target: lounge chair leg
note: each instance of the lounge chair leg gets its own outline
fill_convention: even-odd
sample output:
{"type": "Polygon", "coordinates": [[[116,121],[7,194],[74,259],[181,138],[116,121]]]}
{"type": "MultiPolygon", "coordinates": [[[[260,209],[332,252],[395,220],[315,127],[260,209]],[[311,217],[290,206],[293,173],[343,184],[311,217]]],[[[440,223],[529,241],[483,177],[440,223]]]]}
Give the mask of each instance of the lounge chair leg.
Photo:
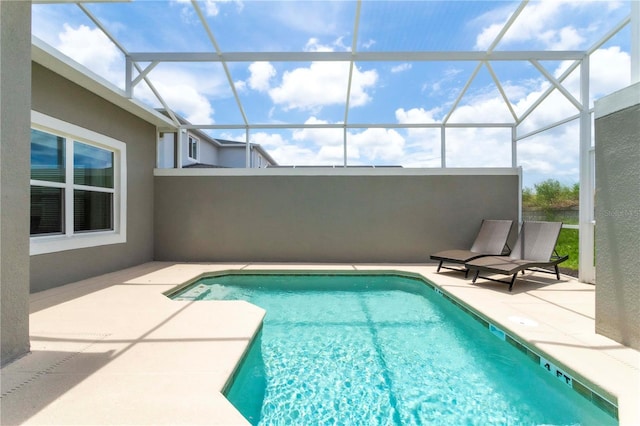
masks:
{"type": "Polygon", "coordinates": [[[556,276],[558,281],[560,281],[560,278],[559,269],[557,265],[554,265],[555,269],[556,276]]]}
{"type": "Polygon", "coordinates": [[[515,281],[517,277],[517,271],[513,276],[509,286],[509,291],[512,291],[512,288],[515,281]]]}
{"type": "Polygon", "coordinates": [[[466,279],[468,278],[469,270],[468,268],[465,268],[465,279],[466,279]]]}
{"type": "Polygon", "coordinates": [[[476,272],[472,281],[472,282],[474,285],[479,275],[480,271],[479,269],[477,270],[476,271],[476,272]]]}
{"type": "Polygon", "coordinates": [[[442,265],[443,261],[441,260],[438,265],[437,270],[436,272],[439,273],[442,265]]]}

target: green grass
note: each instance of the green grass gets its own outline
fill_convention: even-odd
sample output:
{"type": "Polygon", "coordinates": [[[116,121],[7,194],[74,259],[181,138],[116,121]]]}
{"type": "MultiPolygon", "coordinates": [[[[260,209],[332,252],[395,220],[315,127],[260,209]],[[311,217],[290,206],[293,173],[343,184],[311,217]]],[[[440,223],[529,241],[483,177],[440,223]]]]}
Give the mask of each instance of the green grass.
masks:
{"type": "Polygon", "coordinates": [[[559,267],[572,269],[574,270],[578,270],[579,260],[579,231],[576,229],[569,229],[563,228],[560,233],[556,247],[558,254],[562,256],[569,255],[569,259],[559,265],[559,267]]]}

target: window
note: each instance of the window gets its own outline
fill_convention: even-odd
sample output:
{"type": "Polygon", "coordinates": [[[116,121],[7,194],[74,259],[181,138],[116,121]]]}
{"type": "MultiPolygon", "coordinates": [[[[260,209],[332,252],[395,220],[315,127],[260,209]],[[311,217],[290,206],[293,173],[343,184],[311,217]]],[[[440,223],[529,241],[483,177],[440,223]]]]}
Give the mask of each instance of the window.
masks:
{"type": "Polygon", "coordinates": [[[30,251],[32,255],[87,247],[126,242],[126,145],[122,142],[37,112],[32,112],[31,149],[31,215],[30,232],[31,238],[30,251]]]}
{"type": "Polygon", "coordinates": [[[198,139],[194,138],[193,136],[189,135],[188,138],[188,152],[189,158],[194,160],[198,160],[198,139]]]}

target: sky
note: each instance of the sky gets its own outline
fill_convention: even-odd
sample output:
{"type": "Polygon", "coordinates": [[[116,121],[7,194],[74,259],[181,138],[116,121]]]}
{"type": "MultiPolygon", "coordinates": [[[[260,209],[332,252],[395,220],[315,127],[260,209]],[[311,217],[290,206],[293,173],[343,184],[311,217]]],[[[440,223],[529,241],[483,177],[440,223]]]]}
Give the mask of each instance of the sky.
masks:
{"type": "MultiPolygon", "coordinates": [[[[328,124],[359,123],[364,127],[347,129],[347,162],[351,165],[400,165],[404,167],[441,167],[441,129],[366,128],[366,124],[385,124],[450,123],[514,123],[514,118],[492,78],[495,73],[516,117],[520,117],[551,86],[547,77],[529,61],[493,61],[481,66],[475,78],[468,84],[478,63],[469,61],[406,62],[354,62],[348,109],[346,108],[349,62],[228,62],[228,71],[249,124],[328,124]]],[[[357,52],[432,51],[484,51],[490,47],[503,26],[521,3],[508,1],[363,1],[355,38],[356,1],[197,1],[221,52],[351,52],[354,45],[357,52]]],[[[589,1],[532,0],[494,48],[498,51],[537,50],[588,50],[629,14],[630,1],[589,1]]],[[[215,46],[200,23],[196,9],[189,0],[135,0],[128,3],[89,3],[84,6],[128,52],[215,52],[215,46]]],[[[149,71],[148,78],[170,108],[194,124],[239,125],[245,123],[221,63],[161,63],[149,71]]],[[[34,4],[32,16],[32,34],[120,88],[125,88],[125,55],[76,4],[34,4]]],[[[579,181],[579,129],[577,119],[566,124],[518,141],[517,164],[522,167],[525,188],[551,177],[569,185],[579,181]]],[[[249,132],[250,141],[261,144],[280,165],[342,165],[344,161],[344,129],[254,129],[249,132]]],[[[511,167],[511,128],[449,128],[446,132],[446,167],[511,167]]],[[[629,24],[590,56],[590,103],[630,84],[630,31],[629,24]]],[[[557,89],[516,128],[521,136],[579,113],[577,108],[557,89]]],[[[134,87],[134,96],[153,108],[162,106],[145,82],[134,87]]],[[[572,62],[540,61],[540,67],[557,79],[572,62]]],[[[564,80],[564,86],[575,99],[580,99],[579,67],[564,80]]],[[[209,132],[216,138],[245,141],[245,130],[222,129],[209,132]]]]}

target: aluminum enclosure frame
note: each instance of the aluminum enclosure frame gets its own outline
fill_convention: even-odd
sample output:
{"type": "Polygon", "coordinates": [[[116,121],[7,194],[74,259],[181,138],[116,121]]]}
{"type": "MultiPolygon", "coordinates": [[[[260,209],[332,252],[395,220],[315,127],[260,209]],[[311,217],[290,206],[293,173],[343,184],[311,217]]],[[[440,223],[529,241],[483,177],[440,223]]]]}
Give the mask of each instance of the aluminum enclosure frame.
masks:
{"type": "Polygon", "coordinates": [[[96,1],[38,0],[33,3],[75,3],[86,15],[114,44],[125,57],[125,97],[134,102],[135,87],[144,81],[167,112],[172,123],[166,128],[174,128],[181,136],[183,129],[245,129],[246,167],[250,167],[251,131],[258,129],[343,129],[343,166],[347,168],[347,129],[386,128],[439,128],[441,132],[441,167],[446,168],[446,129],[459,128],[511,128],[511,166],[517,167],[519,141],[575,120],[579,121],[580,135],[579,139],[580,187],[580,215],[578,228],[580,232],[580,281],[595,282],[595,274],[593,249],[595,220],[594,215],[594,184],[592,133],[592,111],[589,105],[589,56],[627,26],[631,25],[631,82],[640,82],[640,2],[631,1],[631,14],[612,27],[611,31],[586,51],[495,51],[498,45],[530,2],[526,0],[519,3],[486,51],[435,52],[421,51],[357,52],[357,48],[362,0],[357,1],[354,22],[351,50],[347,52],[226,52],[221,50],[198,2],[191,0],[191,4],[212,46],[212,51],[179,53],[163,52],[129,52],[95,15],[84,4],[96,1]],[[355,123],[349,121],[349,103],[352,84],[352,73],[356,62],[387,62],[461,61],[477,63],[476,67],[442,122],[425,124],[370,123],[355,123]],[[344,122],[340,124],[317,125],[300,123],[275,124],[250,122],[228,68],[229,63],[255,61],[292,62],[327,61],[349,63],[350,68],[345,100],[344,122]],[[163,62],[217,62],[222,65],[244,124],[224,124],[208,125],[196,123],[187,126],[179,122],[171,107],[154,86],[148,76],[156,66],[163,62]],[[451,123],[450,118],[483,66],[488,70],[514,121],[502,123],[451,123]],[[529,109],[518,117],[491,65],[498,61],[526,61],[535,67],[552,85],[529,109]],[[560,92],[576,109],[576,114],[526,134],[519,134],[519,126],[554,91],[560,92]],[[572,61],[572,65],[557,79],[539,63],[545,60],[572,61]],[[564,87],[563,81],[580,66],[580,95],[578,100],[564,87]]]}

